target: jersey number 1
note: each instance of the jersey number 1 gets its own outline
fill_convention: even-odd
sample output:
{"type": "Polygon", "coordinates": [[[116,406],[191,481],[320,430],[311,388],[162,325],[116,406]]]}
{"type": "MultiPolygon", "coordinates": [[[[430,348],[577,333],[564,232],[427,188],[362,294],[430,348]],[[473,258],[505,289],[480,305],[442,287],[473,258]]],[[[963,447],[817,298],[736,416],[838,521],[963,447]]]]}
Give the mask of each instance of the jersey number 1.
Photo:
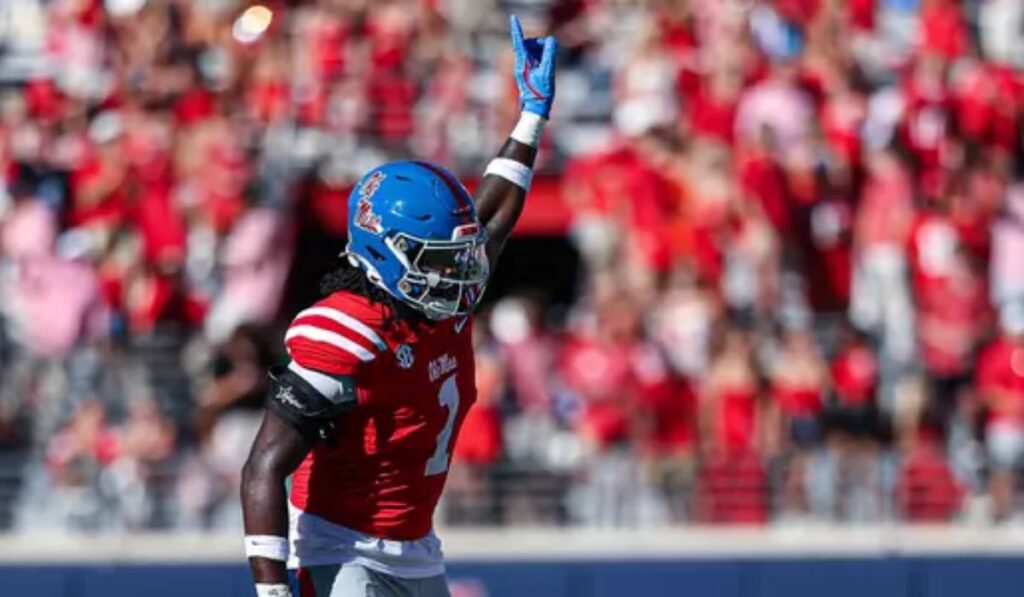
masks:
{"type": "Polygon", "coordinates": [[[447,408],[448,415],[445,425],[438,436],[435,451],[426,464],[424,475],[427,476],[442,474],[448,470],[451,435],[458,412],[460,398],[456,381],[456,376],[453,374],[444,381],[440,388],[438,398],[440,404],[447,408]]]}

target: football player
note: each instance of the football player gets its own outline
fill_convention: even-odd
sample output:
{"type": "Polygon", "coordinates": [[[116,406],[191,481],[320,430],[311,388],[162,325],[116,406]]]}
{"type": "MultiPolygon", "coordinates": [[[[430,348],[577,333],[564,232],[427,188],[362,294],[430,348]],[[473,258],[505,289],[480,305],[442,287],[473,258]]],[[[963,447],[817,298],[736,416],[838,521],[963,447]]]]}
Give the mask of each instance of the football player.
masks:
{"type": "Polygon", "coordinates": [[[348,200],[348,240],[342,268],[325,279],[327,297],[297,315],[284,337],[291,363],[273,371],[265,416],[243,472],[241,495],[246,536],[245,546],[259,597],[291,597],[285,565],[296,568],[300,597],[448,596],[440,543],[432,529],[432,516],[444,485],[453,447],[465,415],[475,399],[471,314],[487,283],[489,274],[522,210],[539,141],[554,100],[555,38],[525,38],[517,18],[510,18],[522,115],[497,157],[489,163],[474,199],[453,175],[438,165],[415,161],[386,163],[362,177],[348,200]]]}

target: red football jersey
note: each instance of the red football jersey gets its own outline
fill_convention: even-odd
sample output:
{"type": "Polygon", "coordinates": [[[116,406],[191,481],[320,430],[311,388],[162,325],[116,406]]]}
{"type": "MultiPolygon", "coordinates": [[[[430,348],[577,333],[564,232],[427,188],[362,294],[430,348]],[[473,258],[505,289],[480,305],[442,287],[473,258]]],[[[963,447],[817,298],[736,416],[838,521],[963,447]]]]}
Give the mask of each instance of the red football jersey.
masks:
{"type": "Polygon", "coordinates": [[[304,367],[328,374],[351,376],[357,385],[358,403],[353,409],[337,418],[334,439],[316,446],[292,475],[291,502],[297,509],[377,538],[405,541],[419,539],[431,531],[433,514],[445,482],[453,448],[466,414],[476,399],[471,320],[461,317],[416,327],[390,319],[390,308],[349,292],[336,292],[300,314],[293,321],[286,335],[286,345],[293,361],[304,367]]]}

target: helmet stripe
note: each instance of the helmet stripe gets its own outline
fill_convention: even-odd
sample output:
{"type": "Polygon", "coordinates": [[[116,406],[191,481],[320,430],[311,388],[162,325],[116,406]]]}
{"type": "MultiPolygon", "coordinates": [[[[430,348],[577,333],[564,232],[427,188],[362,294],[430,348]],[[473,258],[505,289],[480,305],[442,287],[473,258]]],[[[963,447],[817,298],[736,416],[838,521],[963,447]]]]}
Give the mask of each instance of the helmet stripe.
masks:
{"type": "Polygon", "coordinates": [[[471,202],[467,202],[466,198],[463,194],[465,189],[459,182],[451,180],[445,171],[431,163],[420,161],[414,161],[414,163],[428,170],[441,179],[447,187],[449,191],[455,199],[463,213],[463,223],[470,223],[474,220],[471,216],[472,210],[472,206],[471,202]]]}

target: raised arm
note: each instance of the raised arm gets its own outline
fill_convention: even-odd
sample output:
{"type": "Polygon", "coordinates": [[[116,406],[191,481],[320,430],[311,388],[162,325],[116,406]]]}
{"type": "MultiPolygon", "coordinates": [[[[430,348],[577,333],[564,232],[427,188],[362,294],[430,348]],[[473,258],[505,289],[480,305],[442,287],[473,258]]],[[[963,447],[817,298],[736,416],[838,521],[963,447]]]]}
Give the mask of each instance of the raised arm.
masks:
{"type": "Polygon", "coordinates": [[[515,52],[515,75],[519,92],[522,114],[516,126],[496,157],[489,164],[476,194],[477,213],[489,236],[487,251],[490,262],[495,263],[523,208],[532,177],[534,163],[541,134],[548,119],[555,94],[555,60],[558,42],[552,37],[538,38],[525,38],[518,19],[512,15],[510,22],[512,44],[515,52]]]}

